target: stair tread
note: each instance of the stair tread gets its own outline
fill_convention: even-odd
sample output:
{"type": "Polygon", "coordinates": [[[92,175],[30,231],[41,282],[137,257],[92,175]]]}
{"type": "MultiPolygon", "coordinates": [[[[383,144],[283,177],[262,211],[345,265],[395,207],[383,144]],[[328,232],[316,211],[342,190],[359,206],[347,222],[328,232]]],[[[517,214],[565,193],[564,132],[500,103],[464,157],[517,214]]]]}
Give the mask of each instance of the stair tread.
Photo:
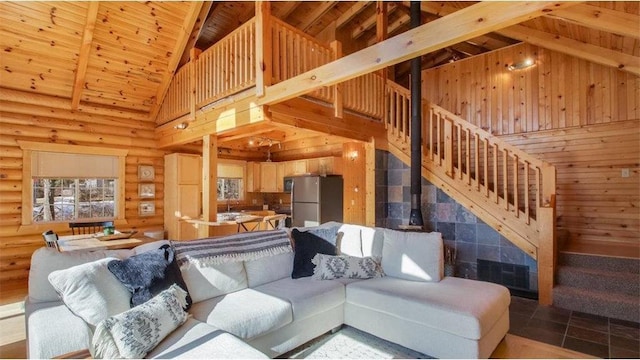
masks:
{"type": "Polygon", "coordinates": [[[599,269],[587,267],[570,265],[560,265],[558,268],[558,272],[585,273],[589,275],[595,275],[605,277],[616,277],[632,279],[638,279],[640,282],[640,273],[617,271],[606,269],[599,269]]]}
{"type": "Polygon", "coordinates": [[[616,293],[615,299],[612,295],[610,291],[602,291],[590,289],[579,288],[566,285],[556,285],[553,289],[554,293],[564,293],[568,295],[575,296],[576,299],[580,299],[593,298],[602,301],[611,302],[626,303],[630,305],[640,305],[640,297],[621,293],[616,293]]]}

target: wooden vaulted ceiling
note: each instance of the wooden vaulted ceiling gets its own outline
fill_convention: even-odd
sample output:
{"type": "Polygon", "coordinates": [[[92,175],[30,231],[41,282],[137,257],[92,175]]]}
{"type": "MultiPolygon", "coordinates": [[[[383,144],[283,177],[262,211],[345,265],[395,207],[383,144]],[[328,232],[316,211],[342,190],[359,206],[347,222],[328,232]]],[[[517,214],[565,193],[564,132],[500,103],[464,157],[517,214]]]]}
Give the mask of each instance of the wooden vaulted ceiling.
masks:
{"type": "MultiPolygon", "coordinates": [[[[152,122],[175,71],[188,60],[191,47],[206,49],[252,17],[255,11],[254,2],[217,1],[213,2],[0,2],[0,43],[2,47],[0,86],[0,101],[25,94],[50,96],[74,110],[101,113],[96,109],[127,118],[152,122]]],[[[423,68],[429,68],[504,47],[522,41],[559,51],[564,51],[589,60],[636,73],[640,73],[640,2],[636,1],[581,2],[566,9],[429,53],[422,57],[423,68]]],[[[377,42],[376,23],[376,2],[340,1],[277,1],[270,3],[273,15],[319,39],[335,37],[342,42],[346,54],[360,50],[377,42]]],[[[247,145],[250,138],[267,137],[277,141],[273,151],[294,152],[294,148],[311,143],[328,144],[331,140],[319,133],[283,128],[250,131],[244,136],[235,133],[221,139],[231,151],[253,150],[247,145]]],[[[401,33],[409,29],[409,1],[386,2],[388,38],[401,33]]],[[[473,4],[473,2],[422,2],[423,24],[473,4]]],[[[394,66],[396,81],[406,79],[409,67],[405,62],[394,66]]]]}

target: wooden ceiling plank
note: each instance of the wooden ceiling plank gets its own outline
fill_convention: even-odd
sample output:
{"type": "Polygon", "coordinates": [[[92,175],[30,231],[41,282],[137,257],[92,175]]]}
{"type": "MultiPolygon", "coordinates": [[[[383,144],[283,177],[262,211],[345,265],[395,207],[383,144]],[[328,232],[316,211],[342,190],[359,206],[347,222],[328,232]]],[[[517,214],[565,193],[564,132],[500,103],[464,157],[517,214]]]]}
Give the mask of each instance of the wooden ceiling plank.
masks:
{"type": "MultiPolygon", "coordinates": [[[[355,40],[358,38],[371,28],[376,25],[377,21],[377,14],[374,14],[362,22],[362,24],[354,29],[351,34],[351,38],[355,40]]],[[[399,7],[393,3],[389,3],[387,6],[387,15],[389,15],[395,11],[399,7]]]]}
{"type": "Polygon", "coordinates": [[[572,7],[570,10],[561,10],[548,15],[547,17],[568,21],[572,23],[606,32],[613,33],[637,39],[640,39],[640,32],[639,28],[640,20],[640,16],[624,12],[586,4],[580,4],[572,7]]]}
{"type": "Polygon", "coordinates": [[[259,104],[273,104],[299,96],[324,86],[329,86],[408,60],[471,38],[531,19],[553,10],[572,5],[567,3],[543,2],[481,2],[413,29],[377,44],[267,88],[265,96],[259,100],[259,104]]]}
{"type": "Polygon", "coordinates": [[[371,2],[365,1],[356,1],[356,3],[348,9],[341,15],[336,19],[336,28],[340,28],[347,23],[365,9],[365,8],[371,4],[371,2]]]}
{"type": "Polygon", "coordinates": [[[80,48],[72,94],[71,105],[72,110],[76,110],[78,108],[85,80],[89,58],[98,11],[99,5],[100,5],[99,1],[93,1],[89,3],[87,11],[86,23],[84,29],[82,41],[80,48]]]}
{"type": "Polygon", "coordinates": [[[181,27],[174,47],[161,83],[156,94],[156,101],[151,111],[150,116],[151,119],[155,119],[159,111],[172,79],[174,75],[181,57],[185,49],[191,33],[193,29],[203,3],[203,1],[195,1],[189,3],[189,9],[181,27]]]}
{"type": "Polygon", "coordinates": [[[308,14],[301,22],[297,27],[305,32],[320,18],[330,10],[336,3],[336,1],[324,1],[320,3],[314,3],[315,6],[313,11],[308,14]]]}
{"type": "Polygon", "coordinates": [[[297,7],[299,4],[300,6],[301,1],[282,1],[276,9],[276,7],[272,5],[272,15],[277,17],[278,18],[283,20],[287,18],[297,7]]]}
{"type": "Polygon", "coordinates": [[[200,11],[196,20],[196,23],[191,33],[188,41],[184,51],[179,62],[179,66],[180,66],[189,62],[190,56],[190,50],[195,47],[196,42],[200,36],[202,32],[206,20],[213,3],[212,1],[205,1],[200,11]]]}
{"type": "Polygon", "coordinates": [[[498,31],[500,34],[538,46],[551,50],[567,54],[589,61],[603,65],[614,67],[619,69],[636,75],[640,75],[640,57],[626,54],[598,46],[581,42],[576,40],[537,30],[521,25],[516,25],[498,31]]]}

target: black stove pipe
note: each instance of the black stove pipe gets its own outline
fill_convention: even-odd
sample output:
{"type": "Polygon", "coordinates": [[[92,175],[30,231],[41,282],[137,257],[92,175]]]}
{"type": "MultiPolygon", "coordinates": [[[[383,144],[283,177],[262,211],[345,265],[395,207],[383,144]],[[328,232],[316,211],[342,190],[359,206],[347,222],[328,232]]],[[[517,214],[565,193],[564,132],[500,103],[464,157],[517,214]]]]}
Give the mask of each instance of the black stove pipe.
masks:
{"type": "MultiPolygon", "coordinates": [[[[421,57],[419,56],[411,60],[411,158],[411,171],[410,175],[411,183],[411,209],[409,221],[409,225],[420,226],[424,226],[421,210],[421,169],[422,165],[421,146],[421,57]]],[[[421,18],[420,1],[411,1],[410,8],[410,26],[412,29],[421,25],[421,18]]]]}

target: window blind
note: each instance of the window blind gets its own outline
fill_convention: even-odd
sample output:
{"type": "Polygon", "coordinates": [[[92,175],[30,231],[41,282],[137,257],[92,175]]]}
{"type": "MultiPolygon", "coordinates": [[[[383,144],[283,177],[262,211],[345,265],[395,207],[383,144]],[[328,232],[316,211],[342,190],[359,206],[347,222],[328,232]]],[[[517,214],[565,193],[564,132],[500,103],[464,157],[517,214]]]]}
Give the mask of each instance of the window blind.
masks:
{"type": "Polygon", "coordinates": [[[100,155],[77,154],[53,152],[35,151],[32,154],[32,177],[49,178],[118,178],[119,173],[118,160],[118,156],[100,155]]]}

